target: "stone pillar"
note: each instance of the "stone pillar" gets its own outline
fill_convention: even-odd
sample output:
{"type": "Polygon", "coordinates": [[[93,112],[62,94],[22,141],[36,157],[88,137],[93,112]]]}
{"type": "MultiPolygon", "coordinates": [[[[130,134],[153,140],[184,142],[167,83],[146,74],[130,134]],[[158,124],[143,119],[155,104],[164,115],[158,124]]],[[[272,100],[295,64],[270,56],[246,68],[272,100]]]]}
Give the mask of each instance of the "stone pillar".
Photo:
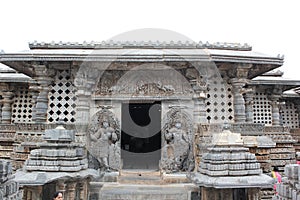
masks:
{"type": "Polygon", "coordinates": [[[36,79],[39,86],[35,88],[39,93],[37,97],[35,109],[36,112],[35,113],[36,122],[46,122],[47,120],[48,100],[48,93],[50,89],[50,86],[53,80],[52,76],[54,75],[54,70],[50,70],[44,65],[35,65],[36,79]]]}
{"type": "Polygon", "coordinates": [[[57,184],[57,191],[58,191],[62,192],[64,197],[65,197],[66,189],[66,184],[64,180],[59,180],[57,184]]]}
{"type": "Polygon", "coordinates": [[[279,105],[279,101],[278,103],[279,97],[276,95],[271,95],[271,99],[270,97],[272,108],[272,124],[273,126],[277,126],[280,125],[280,118],[279,105]]]}
{"type": "Polygon", "coordinates": [[[79,184],[80,192],[79,194],[80,196],[79,195],[80,200],[83,200],[87,198],[87,193],[88,195],[87,190],[87,186],[86,182],[87,184],[86,180],[83,180],[78,183],[79,184]]]}
{"type": "Polygon", "coordinates": [[[81,142],[85,143],[86,142],[85,133],[86,128],[89,123],[90,115],[90,100],[91,92],[89,88],[81,87],[76,91],[77,100],[76,109],[76,124],[78,131],[76,137],[76,142],[81,142]]]}
{"type": "Polygon", "coordinates": [[[76,196],[76,182],[70,182],[69,184],[68,182],[67,189],[67,197],[64,198],[67,200],[74,200],[76,196]]]}
{"type": "Polygon", "coordinates": [[[13,99],[12,99],[14,95],[15,94],[11,91],[4,91],[3,93],[2,91],[2,95],[1,93],[3,99],[1,99],[1,103],[3,104],[2,109],[1,115],[2,119],[2,123],[10,124],[11,122],[11,113],[12,115],[11,110],[12,110],[11,105],[13,101],[13,99]]]}
{"type": "Polygon", "coordinates": [[[190,80],[191,85],[194,91],[193,102],[194,100],[194,109],[193,113],[194,123],[196,125],[200,123],[202,123],[206,121],[206,117],[205,102],[207,87],[206,88],[206,83],[200,82],[199,80],[195,79],[194,80],[190,80]]]}
{"type": "MultiPolygon", "coordinates": [[[[35,90],[35,91],[32,92],[32,101],[33,107],[35,107],[37,102],[38,93],[39,92],[35,90]]],[[[33,110],[32,115],[32,121],[35,122],[36,120],[36,110],[33,110]]]]}
{"type": "Polygon", "coordinates": [[[233,78],[232,80],[231,78],[233,98],[234,114],[234,118],[235,122],[245,122],[246,118],[245,109],[245,101],[243,97],[244,89],[243,87],[245,86],[246,82],[244,79],[233,78]]]}
{"type": "Polygon", "coordinates": [[[246,122],[251,123],[253,123],[253,104],[254,92],[253,91],[245,93],[244,97],[245,101],[246,121],[246,122]]]}

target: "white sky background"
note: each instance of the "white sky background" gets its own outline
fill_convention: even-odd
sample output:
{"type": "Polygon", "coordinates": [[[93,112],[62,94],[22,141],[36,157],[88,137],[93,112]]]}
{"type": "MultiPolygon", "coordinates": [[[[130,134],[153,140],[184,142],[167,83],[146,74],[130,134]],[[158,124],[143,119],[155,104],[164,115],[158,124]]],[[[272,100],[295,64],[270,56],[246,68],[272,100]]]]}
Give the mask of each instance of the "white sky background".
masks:
{"type": "Polygon", "coordinates": [[[28,49],[28,43],[35,40],[48,42],[55,41],[68,41],[75,42],[107,40],[119,34],[136,29],[147,28],[158,28],[172,30],[184,35],[197,42],[232,42],[247,43],[251,45],[255,51],[275,56],[279,54],[285,54],[285,65],[280,69],[285,72],[284,77],[300,80],[298,73],[298,64],[300,44],[300,2],[296,0],[208,0],[204,1],[198,0],[173,1],[169,0],[138,0],[82,1],[52,0],[47,1],[19,0],[0,0],[0,48],[7,52],[14,52],[28,49]]]}

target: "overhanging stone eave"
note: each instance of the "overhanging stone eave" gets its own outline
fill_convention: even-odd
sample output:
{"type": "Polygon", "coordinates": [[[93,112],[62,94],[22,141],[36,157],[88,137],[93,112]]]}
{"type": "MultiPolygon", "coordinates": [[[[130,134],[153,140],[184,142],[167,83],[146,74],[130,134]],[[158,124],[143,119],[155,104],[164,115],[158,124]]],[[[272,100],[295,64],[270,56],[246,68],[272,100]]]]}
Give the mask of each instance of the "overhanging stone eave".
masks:
{"type": "Polygon", "coordinates": [[[300,86],[300,80],[253,80],[248,84],[250,85],[257,86],[257,85],[274,86],[281,86],[283,87],[283,91],[286,91],[291,89],[296,88],[300,86]]]}
{"type": "Polygon", "coordinates": [[[17,182],[22,186],[39,186],[55,181],[64,179],[68,179],[72,178],[77,179],[91,178],[95,178],[99,177],[99,175],[97,171],[93,169],[87,169],[76,172],[53,172],[37,171],[33,172],[17,171],[13,180],[17,182]]]}
{"type": "Polygon", "coordinates": [[[282,98],[288,98],[286,99],[291,98],[293,98],[296,99],[294,98],[298,99],[299,98],[300,100],[300,95],[298,94],[284,94],[283,93],[282,98]]]}
{"type": "Polygon", "coordinates": [[[211,55],[211,60],[215,62],[234,63],[241,63],[252,64],[271,65],[277,65],[273,67],[276,68],[280,66],[284,63],[283,59],[279,58],[265,57],[253,57],[235,56],[216,55],[211,55]]]}
{"type": "Polygon", "coordinates": [[[210,61],[210,58],[208,56],[198,55],[66,55],[17,55],[13,56],[14,55],[10,56],[4,56],[6,57],[0,56],[0,62],[5,64],[15,62],[36,62],[55,61],[59,62],[64,61],[76,61],[83,62],[87,61],[87,62],[91,61],[110,62],[115,61],[148,62],[153,62],[176,61],[210,61]]]}
{"type": "Polygon", "coordinates": [[[212,187],[217,189],[236,188],[272,188],[274,183],[274,182],[273,178],[269,176],[264,174],[248,176],[235,176],[217,177],[213,177],[202,174],[196,173],[189,177],[194,184],[195,184],[200,187],[212,187]]]}

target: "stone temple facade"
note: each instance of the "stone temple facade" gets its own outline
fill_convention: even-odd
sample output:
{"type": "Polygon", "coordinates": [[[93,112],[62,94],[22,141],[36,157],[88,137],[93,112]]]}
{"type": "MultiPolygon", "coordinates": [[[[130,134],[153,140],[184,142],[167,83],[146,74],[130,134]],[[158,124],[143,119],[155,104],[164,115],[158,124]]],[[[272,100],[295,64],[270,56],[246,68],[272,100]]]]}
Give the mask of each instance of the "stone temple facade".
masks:
{"type": "Polygon", "coordinates": [[[13,180],[18,183],[24,200],[37,199],[50,199],[51,193],[62,191],[65,199],[218,199],[270,199],[274,196],[273,183],[269,173],[276,166],[283,174],[286,165],[297,163],[296,153],[300,151],[299,143],[300,81],[284,79],[278,68],[283,65],[284,60],[283,56],[270,56],[253,51],[251,45],[234,43],[154,42],[109,41],[88,43],[54,43],[34,42],[29,44],[29,50],[16,53],[0,53],[0,158],[10,162],[15,176],[13,180]]]}

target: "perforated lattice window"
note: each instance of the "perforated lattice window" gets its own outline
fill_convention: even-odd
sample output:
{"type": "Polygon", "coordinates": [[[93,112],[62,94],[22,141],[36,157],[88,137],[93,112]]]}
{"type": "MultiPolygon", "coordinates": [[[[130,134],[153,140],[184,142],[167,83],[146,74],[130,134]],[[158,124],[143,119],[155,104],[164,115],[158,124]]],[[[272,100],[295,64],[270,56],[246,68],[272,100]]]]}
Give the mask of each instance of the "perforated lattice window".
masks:
{"type": "Polygon", "coordinates": [[[283,105],[281,105],[281,117],[283,125],[288,126],[292,128],[299,128],[298,114],[296,109],[293,103],[291,102],[287,102],[283,105]]]}
{"type": "Polygon", "coordinates": [[[233,102],[233,98],[231,90],[232,90],[230,85],[225,82],[222,78],[217,75],[216,75],[211,79],[209,80],[208,93],[207,92],[206,106],[206,110],[207,122],[210,123],[214,123],[233,122],[234,118],[233,102]]]}
{"type": "Polygon", "coordinates": [[[253,115],[254,123],[268,124],[272,124],[272,107],[269,100],[268,99],[266,94],[262,92],[257,92],[254,97],[253,106],[253,115]]]}
{"type": "Polygon", "coordinates": [[[32,120],[32,111],[33,105],[32,100],[32,96],[28,90],[28,89],[23,87],[19,87],[16,91],[13,99],[12,108],[12,115],[11,120],[12,118],[12,123],[19,122],[31,122],[32,120]]]}
{"type": "Polygon", "coordinates": [[[75,92],[75,87],[72,83],[71,72],[70,70],[58,70],[53,84],[49,93],[48,119],[48,122],[57,122],[57,121],[62,119],[67,123],[71,123],[75,122],[75,99],[76,101],[75,92]]]}

